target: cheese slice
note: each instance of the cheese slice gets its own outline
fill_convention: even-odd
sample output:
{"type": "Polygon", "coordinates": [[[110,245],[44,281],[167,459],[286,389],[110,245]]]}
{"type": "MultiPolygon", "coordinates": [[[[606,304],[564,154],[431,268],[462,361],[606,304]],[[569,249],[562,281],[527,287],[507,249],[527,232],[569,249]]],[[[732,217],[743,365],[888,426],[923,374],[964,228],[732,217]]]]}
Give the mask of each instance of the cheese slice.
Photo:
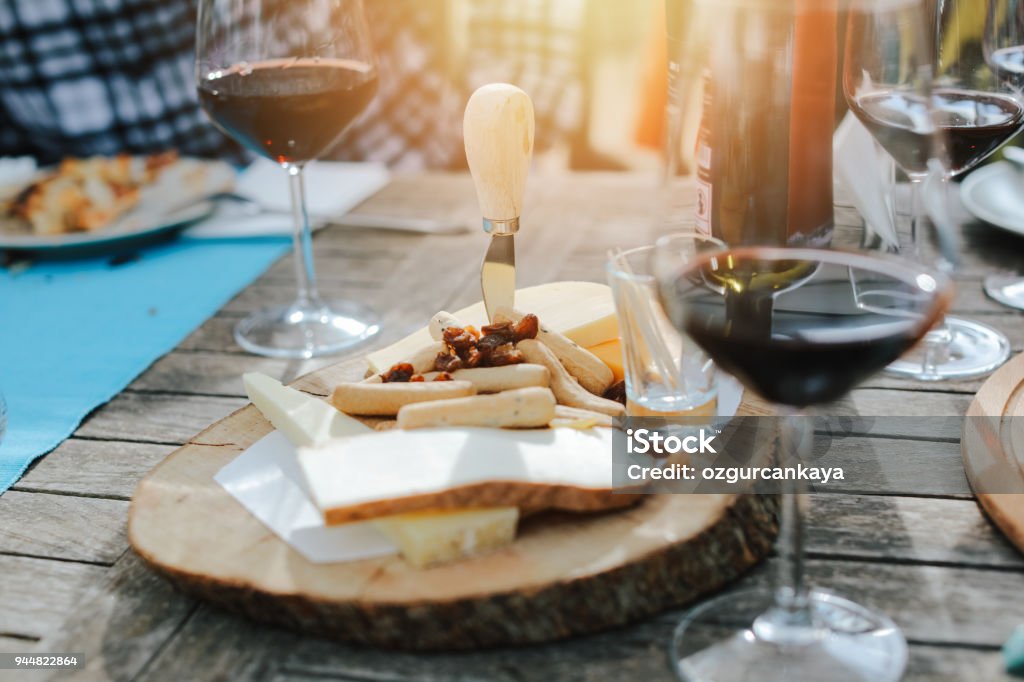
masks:
{"type": "MultiPolygon", "coordinates": [[[[535,314],[545,326],[566,336],[585,348],[616,339],[619,334],[611,290],[606,284],[568,281],[540,285],[517,290],[514,307],[521,312],[535,314]]],[[[376,373],[382,372],[399,362],[407,361],[415,352],[433,343],[426,326],[390,346],[369,354],[367,359],[371,370],[376,373]]],[[[479,302],[455,312],[454,316],[465,324],[480,327],[488,322],[483,302],[479,302]]]]}
{"type": "Polygon", "coordinates": [[[486,553],[508,545],[514,541],[519,514],[518,507],[500,507],[487,509],[443,512],[423,512],[398,515],[373,521],[374,526],[395,543],[406,561],[419,568],[435,565],[486,553]]]}
{"type": "Polygon", "coordinates": [[[372,433],[372,429],[361,422],[340,412],[324,400],[289,387],[264,374],[258,373],[245,373],[242,378],[248,397],[262,414],[297,447],[311,447],[323,444],[330,439],[372,433]]]}
{"type": "Polygon", "coordinates": [[[318,448],[299,448],[299,462],[315,504],[323,511],[327,524],[344,523],[424,510],[465,507],[470,498],[480,507],[525,506],[582,511],[604,509],[631,504],[633,495],[613,495],[612,429],[559,429],[524,431],[467,427],[386,431],[329,442],[318,448]]]}
{"type": "Polygon", "coordinates": [[[624,379],[624,361],[622,348],[620,339],[616,339],[588,347],[587,349],[605,363],[612,371],[616,382],[620,381],[624,379]]]}

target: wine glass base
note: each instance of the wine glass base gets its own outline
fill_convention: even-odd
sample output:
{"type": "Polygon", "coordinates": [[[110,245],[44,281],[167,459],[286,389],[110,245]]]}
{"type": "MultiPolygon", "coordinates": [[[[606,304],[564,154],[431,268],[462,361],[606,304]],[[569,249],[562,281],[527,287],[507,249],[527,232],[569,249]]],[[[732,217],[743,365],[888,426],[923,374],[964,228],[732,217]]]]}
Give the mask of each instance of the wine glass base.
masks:
{"type": "Polygon", "coordinates": [[[901,632],[890,619],[855,603],[824,591],[814,590],[809,594],[814,624],[802,633],[791,632],[786,644],[764,640],[755,634],[755,622],[773,603],[773,593],[768,590],[750,590],[731,593],[711,600],[689,611],[675,631],[670,652],[671,665],[680,679],[686,682],[748,682],[754,680],[785,680],[789,682],[886,682],[900,680],[907,662],[907,643],[901,632]]]}
{"type": "Polygon", "coordinates": [[[1024,310],[1024,278],[1014,275],[991,275],[984,280],[984,291],[989,297],[998,302],[1010,307],[1024,310]]]}
{"type": "Polygon", "coordinates": [[[1009,357],[1010,347],[1007,337],[999,331],[978,322],[952,317],[945,317],[945,330],[932,331],[913,349],[886,367],[886,372],[925,381],[949,380],[976,377],[990,373],[1003,364],[1009,357]]]}
{"type": "Polygon", "coordinates": [[[245,350],[258,355],[281,358],[308,358],[339,353],[366,341],[378,333],[380,329],[376,315],[363,306],[350,302],[330,302],[304,306],[297,303],[286,306],[278,306],[261,310],[240,321],[234,329],[234,340],[245,350]]]}

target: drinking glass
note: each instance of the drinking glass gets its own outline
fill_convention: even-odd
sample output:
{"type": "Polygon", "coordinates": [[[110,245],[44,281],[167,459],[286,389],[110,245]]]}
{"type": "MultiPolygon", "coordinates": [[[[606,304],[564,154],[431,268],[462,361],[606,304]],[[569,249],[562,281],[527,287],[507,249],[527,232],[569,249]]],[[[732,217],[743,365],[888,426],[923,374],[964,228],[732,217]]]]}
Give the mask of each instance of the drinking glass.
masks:
{"type": "MultiPolygon", "coordinates": [[[[1017,87],[1007,78],[998,77],[987,63],[981,45],[965,40],[973,33],[970,21],[982,18],[975,10],[979,0],[945,0],[929,5],[891,0],[865,0],[854,2],[849,15],[844,70],[844,92],[849,106],[910,181],[911,248],[918,258],[927,258],[921,197],[923,183],[938,169],[949,180],[977,166],[1024,126],[1024,112],[1017,87]],[[933,161],[941,156],[947,162],[942,169],[933,161]],[[943,145],[937,154],[935,144],[943,145]]],[[[919,347],[887,368],[891,372],[924,380],[956,379],[986,374],[1001,365],[1009,357],[1009,343],[1004,334],[988,326],[958,317],[945,317],[919,347]]],[[[988,21],[991,31],[1017,19],[1011,14],[991,6],[1007,4],[1010,0],[990,0],[988,21]]]]}
{"type": "MultiPolygon", "coordinates": [[[[718,400],[717,374],[713,362],[688,337],[680,334],[666,317],[657,297],[657,288],[651,267],[654,245],[610,253],[606,273],[613,296],[622,339],[627,403],[627,413],[631,416],[679,416],[710,417],[717,414],[718,400]]],[[[721,247],[721,242],[690,233],[680,233],[663,239],[664,248],[671,248],[681,264],[693,256],[702,245],[721,247]]]]}
{"type": "MultiPolygon", "coordinates": [[[[984,56],[995,76],[1016,92],[1024,91],[1024,3],[1020,0],[992,0],[988,5],[983,43],[984,56]]],[[[988,276],[984,283],[984,289],[989,296],[1003,304],[1024,310],[1024,278],[999,274],[988,276]]]]}
{"type": "Polygon", "coordinates": [[[298,292],[293,304],[264,309],[238,322],[234,337],[241,347],[253,353],[277,357],[306,358],[339,352],[372,337],[380,330],[374,314],[358,303],[322,300],[316,286],[311,233],[303,179],[304,165],[329,150],[373,99],[377,86],[375,59],[361,0],[201,0],[198,11],[196,76],[200,104],[216,125],[246,148],[279,164],[289,178],[294,228],[294,261],[298,292]]]}
{"type": "MultiPolygon", "coordinates": [[[[836,400],[915,344],[941,315],[952,297],[951,283],[944,275],[895,257],[820,249],[752,247],[706,252],[681,268],[670,244],[656,244],[654,268],[665,312],[680,331],[689,335],[720,367],[776,406],[784,417],[776,450],[782,467],[811,461],[813,433],[806,409],[836,400]],[[871,306],[859,305],[858,287],[871,290],[871,306]]],[[[806,491],[798,479],[787,479],[782,490],[777,585],[771,590],[735,592],[719,597],[685,614],[672,643],[672,663],[682,680],[724,682],[757,679],[894,681],[901,677],[908,654],[903,635],[889,618],[828,592],[807,587],[803,561],[806,491]]]]}

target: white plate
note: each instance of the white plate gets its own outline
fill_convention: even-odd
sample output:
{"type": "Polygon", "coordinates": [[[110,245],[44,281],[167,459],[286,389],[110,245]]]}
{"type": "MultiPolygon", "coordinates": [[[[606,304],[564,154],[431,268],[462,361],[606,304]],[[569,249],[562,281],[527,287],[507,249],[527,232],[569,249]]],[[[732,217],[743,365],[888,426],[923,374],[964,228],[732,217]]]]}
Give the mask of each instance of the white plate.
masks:
{"type": "Polygon", "coordinates": [[[1020,235],[1024,235],[1024,173],[1007,162],[997,162],[976,170],[965,178],[960,189],[962,201],[966,209],[977,218],[998,227],[1020,235]]]}
{"type": "Polygon", "coordinates": [[[138,204],[129,212],[107,227],[94,231],[47,235],[41,235],[23,231],[6,230],[0,223],[0,249],[10,249],[36,251],[73,251],[116,246],[129,242],[155,237],[169,231],[179,229],[211,215],[215,209],[215,203],[202,197],[230,190],[234,186],[235,172],[227,163],[188,158],[182,158],[160,175],[154,184],[142,188],[138,204]]]}

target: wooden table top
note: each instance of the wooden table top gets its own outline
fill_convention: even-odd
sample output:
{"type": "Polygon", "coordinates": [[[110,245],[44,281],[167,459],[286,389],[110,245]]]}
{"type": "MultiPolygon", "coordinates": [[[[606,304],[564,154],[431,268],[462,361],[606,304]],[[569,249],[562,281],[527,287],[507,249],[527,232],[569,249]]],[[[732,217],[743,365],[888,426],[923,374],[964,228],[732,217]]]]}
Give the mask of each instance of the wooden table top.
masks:
{"type": "MultiPolygon", "coordinates": [[[[294,363],[245,355],[232,341],[231,328],[241,316],[265,304],[289,302],[294,292],[288,255],[80,426],[73,436],[34,466],[0,501],[0,651],[84,652],[88,665],[81,679],[150,680],[262,679],[287,680],[589,680],[672,681],[665,651],[680,611],[671,611],[637,625],[585,638],[509,651],[424,655],[383,652],[306,637],[255,624],[184,597],[143,567],[127,545],[125,527],[129,501],[139,479],[176,447],[209,424],[245,404],[241,372],[260,371],[287,380],[345,357],[294,363]]],[[[910,641],[909,680],[1004,680],[998,649],[1014,626],[1024,621],[1024,558],[1001,537],[966,493],[923,495],[890,477],[926,475],[965,491],[956,429],[896,436],[863,438],[846,476],[867,475],[881,454],[904,467],[882,472],[899,494],[813,494],[808,565],[811,580],[892,616],[910,641]]],[[[478,266],[486,245],[478,229],[461,236],[433,236],[327,228],[315,238],[318,274],[323,295],[359,299],[382,313],[384,330],[374,346],[383,345],[421,326],[437,309],[454,309],[479,298],[478,266]]],[[[607,247],[647,244],[656,236],[652,224],[636,218],[651,201],[651,178],[628,174],[574,174],[531,178],[518,248],[520,285],[571,279],[602,281],[607,247]]],[[[1018,352],[1024,342],[1024,315],[986,299],[979,284],[986,273],[1019,267],[1023,241],[975,223],[965,226],[959,294],[953,309],[1003,329],[1018,352]]],[[[926,384],[878,375],[853,392],[837,409],[860,415],[963,415],[981,380],[926,384]]],[[[468,175],[431,174],[400,178],[360,208],[359,212],[460,218],[478,224],[476,201],[468,175]]],[[[741,581],[760,585],[771,579],[771,559],[741,581]]],[[[836,222],[853,221],[850,210],[839,206],[836,222]]]]}

